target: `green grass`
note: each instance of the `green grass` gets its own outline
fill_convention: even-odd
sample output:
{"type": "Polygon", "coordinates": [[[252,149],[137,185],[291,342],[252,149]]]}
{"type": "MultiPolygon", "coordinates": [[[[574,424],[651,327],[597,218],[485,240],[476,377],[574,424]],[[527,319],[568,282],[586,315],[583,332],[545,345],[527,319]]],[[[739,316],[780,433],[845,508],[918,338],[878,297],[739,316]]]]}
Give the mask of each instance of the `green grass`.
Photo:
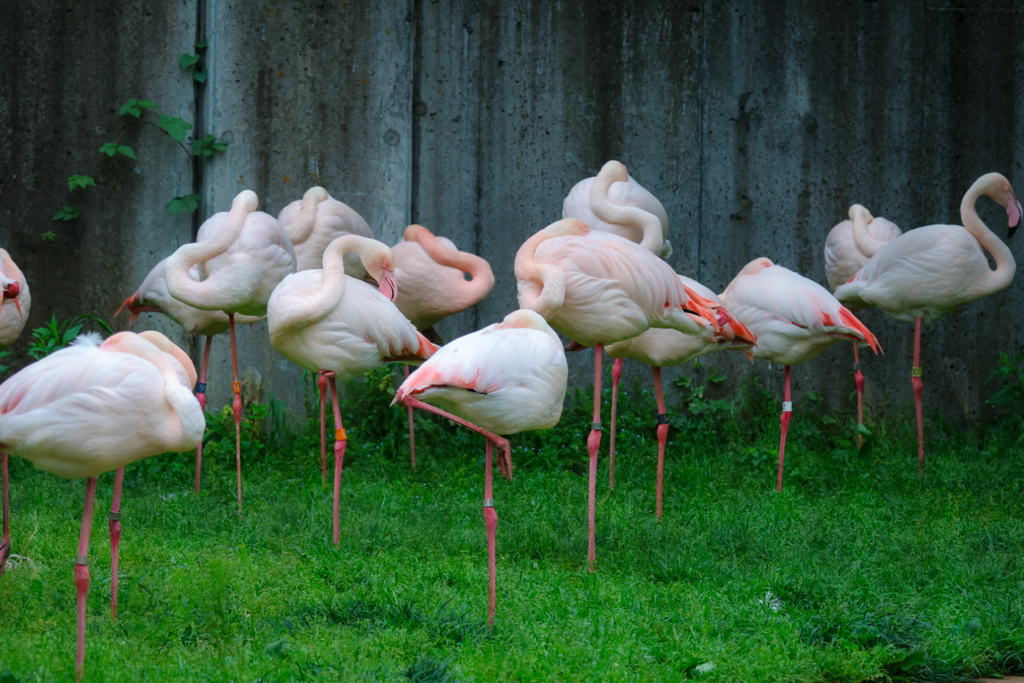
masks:
{"type": "MultiPolygon", "coordinates": [[[[498,611],[495,631],[486,630],[486,542],[481,513],[483,452],[481,439],[431,418],[417,417],[419,472],[409,472],[403,412],[387,409],[387,376],[373,377],[345,410],[351,440],[343,478],[341,545],[330,544],[330,493],[320,485],[318,448],[311,428],[267,437],[255,421],[246,425],[244,519],[234,513],[233,431],[222,415],[212,418],[202,494],[193,495],[191,455],[162,455],[129,467],[124,498],[119,622],[109,620],[109,554],[104,511],[109,504],[112,475],[101,479],[92,538],[86,679],[90,681],[675,681],[687,678],[712,681],[966,680],[983,674],[1024,672],[1024,480],[1019,420],[979,435],[929,423],[928,477],[918,479],[912,426],[876,425],[866,448],[857,452],[849,423],[818,414],[813,400],[798,404],[789,438],[785,491],[774,493],[777,405],[754,384],[732,408],[687,385],[670,433],[664,520],[654,519],[653,399],[636,389],[624,399],[615,492],[608,492],[606,458],[602,455],[597,519],[598,574],[586,571],[585,399],[567,413],[555,431],[513,439],[516,479],[494,485],[498,514],[498,611]]],[[[16,457],[11,466],[14,552],[29,558],[0,579],[0,682],[73,680],[75,619],[72,571],[85,486],[38,472],[16,457]]]]}

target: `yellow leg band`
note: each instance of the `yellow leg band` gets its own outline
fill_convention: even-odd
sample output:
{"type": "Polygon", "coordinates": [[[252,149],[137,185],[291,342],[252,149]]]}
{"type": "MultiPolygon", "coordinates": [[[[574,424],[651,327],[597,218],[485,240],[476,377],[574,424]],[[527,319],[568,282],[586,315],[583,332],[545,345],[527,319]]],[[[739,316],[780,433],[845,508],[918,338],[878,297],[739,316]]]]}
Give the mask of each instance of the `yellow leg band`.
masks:
{"type": "Polygon", "coordinates": [[[232,392],[235,394],[240,394],[241,390],[241,386],[240,382],[232,382],[232,392]]]}
{"type": "Polygon", "coordinates": [[[922,368],[919,366],[916,366],[912,367],[912,374],[911,372],[912,377],[914,377],[918,378],[922,377],[922,368]]]}

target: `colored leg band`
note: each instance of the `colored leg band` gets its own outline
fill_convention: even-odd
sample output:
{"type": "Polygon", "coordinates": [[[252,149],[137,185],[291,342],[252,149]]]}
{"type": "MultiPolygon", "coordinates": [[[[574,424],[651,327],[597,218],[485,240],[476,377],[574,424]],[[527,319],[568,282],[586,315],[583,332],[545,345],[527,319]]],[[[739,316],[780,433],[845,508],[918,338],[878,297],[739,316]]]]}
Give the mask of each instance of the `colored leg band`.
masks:
{"type": "Polygon", "coordinates": [[[198,382],[196,386],[195,393],[198,394],[206,394],[206,383],[202,382],[198,382]]]}
{"type": "Polygon", "coordinates": [[[235,394],[240,394],[241,390],[241,386],[240,382],[232,382],[232,392],[235,394]]]}
{"type": "Polygon", "coordinates": [[[656,421],[658,425],[666,424],[667,426],[668,422],[667,414],[663,413],[656,415],[656,421]]]}
{"type": "Polygon", "coordinates": [[[347,441],[347,433],[344,428],[340,428],[335,430],[335,437],[336,441],[340,441],[344,440],[347,441]]]}
{"type": "Polygon", "coordinates": [[[601,431],[602,429],[602,424],[599,422],[593,422],[591,425],[591,429],[597,431],[601,431]]]}
{"type": "Polygon", "coordinates": [[[782,404],[782,412],[792,412],[793,408],[793,404],[792,401],[784,401],[782,404]]]}
{"type": "Polygon", "coordinates": [[[912,377],[916,377],[918,378],[922,377],[922,368],[919,366],[914,366],[911,373],[912,377]]]}
{"type": "Polygon", "coordinates": [[[115,512],[111,511],[109,515],[109,520],[112,521],[120,521],[121,517],[121,512],[119,511],[115,512]]]}
{"type": "Polygon", "coordinates": [[[483,502],[483,507],[486,508],[493,508],[495,507],[493,498],[485,498],[483,502]]]}
{"type": "Polygon", "coordinates": [[[78,565],[87,566],[88,564],[88,559],[86,555],[77,555],[74,564],[78,565]]]}

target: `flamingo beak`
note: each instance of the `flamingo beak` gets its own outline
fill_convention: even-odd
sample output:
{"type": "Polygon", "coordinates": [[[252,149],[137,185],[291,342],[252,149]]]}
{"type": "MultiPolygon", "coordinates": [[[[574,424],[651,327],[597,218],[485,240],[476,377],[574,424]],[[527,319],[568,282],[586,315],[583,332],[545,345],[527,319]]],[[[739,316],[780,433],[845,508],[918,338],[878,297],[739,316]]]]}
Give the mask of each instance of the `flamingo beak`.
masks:
{"type": "Polygon", "coordinates": [[[1020,203],[1015,194],[1011,194],[1012,198],[1007,204],[1007,210],[1009,221],[1009,229],[1008,236],[1012,237],[1016,231],[1022,216],[1022,208],[1020,203]]]}
{"type": "Polygon", "coordinates": [[[139,293],[140,292],[136,291],[122,303],[115,313],[115,317],[119,316],[125,307],[129,307],[129,311],[131,310],[131,306],[139,304],[139,293]]]}
{"type": "Polygon", "coordinates": [[[385,268],[379,281],[379,292],[393,302],[397,299],[397,287],[394,278],[393,271],[385,268]]]}

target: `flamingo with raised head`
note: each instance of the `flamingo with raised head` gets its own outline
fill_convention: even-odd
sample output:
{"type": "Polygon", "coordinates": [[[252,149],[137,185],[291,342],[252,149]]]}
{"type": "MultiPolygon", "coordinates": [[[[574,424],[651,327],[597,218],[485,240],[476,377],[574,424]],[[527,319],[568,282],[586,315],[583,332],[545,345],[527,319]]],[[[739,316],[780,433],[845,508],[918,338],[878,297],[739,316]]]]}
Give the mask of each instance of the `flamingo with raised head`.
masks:
{"type": "Polygon", "coordinates": [[[483,511],[488,539],[489,569],[489,626],[494,623],[496,592],[496,529],[498,518],[495,510],[492,483],[492,445],[499,449],[499,469],[511,479],[511,457],[509,442],[502,437],[524,431],[552,428],[559,421],[566,389],[568,371],[565,356],[558,336],[540,315],[531,310],[516,310],[500,322],[455,340],[443,347],[405,380],[396,394],[395,401],[442,415],[485,436],[485,474],[483,511]]]}
{"type": "Polygon", "coordinates": [[[757,336],[757,344],[752,350],[753,356],[784,365],[784,401],[780,418],[781,428],[777,482],[777,490],[781,492],[786,437],[792,414],[790,387],[791,366],[814,359],[835,342],[846,339],[869,344],[876,355],[880,349],[876,337],[846,308],[822,286],[784,267],[775,265],[768,258],[758,258],[746,265],[722,293],[721,298],[732,313],[757,336]]]}
{"type": "Polygon", "coordinates": [[[273,347],[291,361],[312,372],[328,374],[336,430],[334,482],[333,542],[340,544],[339,510],[340,480],[347,439],[339,408],[335,376],[347,381],[379,366],[388,361],[420,361],[430,357],[437,350],[402,314],[390,299],[395,296],[394,259],[390,248],[378,241],[354,235],[347,235],[334,240],[323,254],[323,269],[300,271],[283,279],[270,298],[267,309],[270,338],[273,347]],[[356,253],[369,274],[380,283],[379,289],[345,274],[344,257],[345,253],[356,253]]]}
{"type": "MultiPolygon", "coordinates": [[[[0,351],[12,345],[24,328],[31,308],[31,297],[25,276],[5,249],[0,248],[0,320],[0,351]],[[13,307],[9,305],[4,307],[4,303],[14,303],[13,307]]],[[[8,453],[0,448],[0,478],[2,478],[2,536],[0,536],[0,576],[2,576],[11,552],[9,521],[9,498],[8,453]]]]}
{"type": "Polygon", "coordinates": [[[898,320],[915,322],[912,380],[918,429],[919,475],[924,475],[924,435],[922,402],[923,384],[920,361],[920,340],[922,323],[929,324],[970,302],[1006,288],[1013,279],[1016,265],[1010,249],[986,226],[977,213],[977,199],[987,195],[1007,211],[1010,237],[1014,233],[1022,214],[1022,208],[1008,180],[1000,173],[989,173],[977,179],[965,193],[960,206],[962,225],[929,225],[908,231],[881,248],[847,283],[837,288],[835,294],[840,301],[856,306],[875,306],[898,320]],[[993,257],[996,268],[990,268],[986,251],[993,257]]]}
{"type": "MultiPolygon", "coordinates": [[[[116,313],[115,318],[126,307],[129,312],[129,329],[143,312],[161,313],[178,323],[193,339],[198,335],[205,336],[198,380],[195,386],[195,393],[202,409],[206,408],[206,379],[212,345],[212,337],[229,330],[228,314],[220,310],[208,311],[193,307],[171,296],[166,284],[165,265],[167,259],[163,259],[151,270],[135,293],[128,297],[116,313]]],[[[196,468],[194,486],[196,492],[200,492],[202,457],[202,441],[199,442],[196,454],[196,468]]],[[[235,317],[236,324],[247,324],[258,322],[262,317],[239,315],[235,317]]],[[[200,279],[198,265],[194,265],[189,273],[193,280],[200,279]]]]}
{"type": "MultiPolygon", "coordinates": [[[[487,261],[476,255],[458,250],[452,241],[444,237],[436,237],[425,227],[415,224],[407,226],[403,234],[403,240],[392,248],[395,260],[395,278],[399,293],[394,303],[414,325],[436,344],[444,343],[433,327],[444,318],[476,305],[488,295],[494,286],[494,275],[487,261]]],[[[413,409],[410,405],[407,409],[409,426],[411,467],[415,469],[413,409]]],[[[408,365],[404,371],[408,378],[408,365]]]]}
{"type": "Polygon", "coordinates": [[[605,163],[597,175],[578,182],[570,191],[563,202],[562,217],[581,220],[594,230],[615,234],[637,243],[663,258],[671,256],[672,248],[668,238],[668,216],[661,202],[651,193],[630,177],[624,163],[612,160],[605,163]],[[603,212],[595,208],[599,204],[606,207],[603,212]],[[636,210],[620,213],[619,208],[636,210]]]}
{"type": "Polygon", "coordinates": [[[656,517],[662,518],[662,502],[664,459],[668,430],[668,419],[661,378],[661,368],[680,365],[706,354],[727,349],[746,351],[757,342],[754,334],[728,312],[718,296],[710,289],[685,276],[676,275],[684,285],[715,305],[710,306],[716,313],[722,329],[717,332],[709,326],[701,336],[684,334],[672,329],[652,328],[635,337],[611,344],[606,347],[609,356],[615,359],[612,370],[611,422],[609,440],[609,486],[615,488],[615,443],[617,412],[617,394],[623,359],[630,358],[652,367],[658,413],[656,417],[658,445],[656,488],[656,517]]]}
{"type": "Polygon", "coordinates": [[[591,570],[595,570],[596,554],[594,534],[597,454],[601,439],[600,410],[601,358],[604,345],[637,336],[651,327],[671,328],[687,334],[704,335],[710,326],[717,333],[721,328],[713,304],[684,285],[670,266],[651,252],[622,237],[592,230],[578,219],[563,219],[539,231],[519,248],[515,261],[519,306],[538,312],[553,327],[581,346],[595,347],[594,414],[588,441],[589,465],[589,522],[588,563],[591,570]]]}
{"type": "Polygon", "coordinates": [[[267,303],[274,288],[286,275],[295,272],[295,254],[284,227],[273,217],[258,210],[258,198],[254,192],[246,190],[235,196],[230,211],[215,214],[200,226],[196,242],[182,246],[165,260],[165,273],[168,290],[173,297],[196,308],[211,311],[223,311],[228,314],[232,361],[232,404],[236,429],[236,461],[239,516],[242,508],[240,429],[242,407],[235,335],[235,315],[265,316],[267,311],[267,303]],[[198,280],[193,275],[193,266],[198,266],[198,280]]]}
{"type": "MultiPolygon", "coordinates": [[[[877,251],[903,233],[893,222],[881,217],[874,217],[863,205],[855,204],[848,209],[849,219],[836,224],[828,234],[824,249],[826,279],[833,292],[858,272],[877,251]]],[[[858,343],[853,342],[854,361],[853,365],[857,398],[857,413],[858,425],[863,424],[863,398],[864,376],[861,370],[858,343]]],[[[862,444],[862,437],[858,433],[858,445],[862,444]]],[[[850,309],[859,308],[851,304],[850,309]]]]}
{"type": "Polygon", "coordinates": [[[98,475],[146,457],[166,452],[192,450],[201,438],[206,423],[189,381],[195,381],[195,368],[185,353],[169,351],[174,345],[157,332],[134,333],[121,331],[101,343],[98,335],[82,335],[70,346],[33,363],[0,384],[0,447],[31,461],[38,468],[66,478],[87,477],[86,498],[74,571],[77,595],[77,676],[80,680],[84,671],[86,596],[89,585],[88,548],[98,475]]]}

